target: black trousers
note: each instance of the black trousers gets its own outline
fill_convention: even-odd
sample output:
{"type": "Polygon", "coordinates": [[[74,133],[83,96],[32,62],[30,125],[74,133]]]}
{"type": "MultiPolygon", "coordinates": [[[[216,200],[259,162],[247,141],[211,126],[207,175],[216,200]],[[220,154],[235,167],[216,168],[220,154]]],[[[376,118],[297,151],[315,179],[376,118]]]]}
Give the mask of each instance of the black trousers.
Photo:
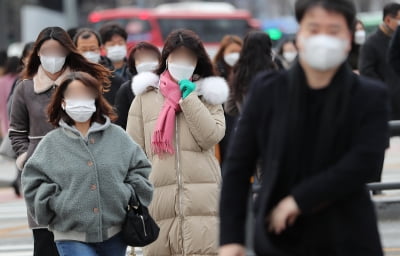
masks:
{"type": "Polygon", "coordinates": [[[34,256],[59,256],[58,251],[56,245],[54,241],[54,234],[46,229],[33,229],[34,245],[34,256]]]}

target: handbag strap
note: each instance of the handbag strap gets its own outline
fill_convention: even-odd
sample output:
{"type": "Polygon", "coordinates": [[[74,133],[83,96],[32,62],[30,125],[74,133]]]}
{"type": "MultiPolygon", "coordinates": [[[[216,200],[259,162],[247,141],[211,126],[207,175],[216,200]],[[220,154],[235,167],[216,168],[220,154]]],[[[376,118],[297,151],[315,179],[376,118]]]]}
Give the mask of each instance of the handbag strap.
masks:
{"type": "Polygon", "coordinates": [[[131,191],[131,195],[128,206],[128,211],[132,206],[132,208],[137,210],[141,205],[140,201],[135,191],[131,185],[129,184],[128,184],[131,191]]]}

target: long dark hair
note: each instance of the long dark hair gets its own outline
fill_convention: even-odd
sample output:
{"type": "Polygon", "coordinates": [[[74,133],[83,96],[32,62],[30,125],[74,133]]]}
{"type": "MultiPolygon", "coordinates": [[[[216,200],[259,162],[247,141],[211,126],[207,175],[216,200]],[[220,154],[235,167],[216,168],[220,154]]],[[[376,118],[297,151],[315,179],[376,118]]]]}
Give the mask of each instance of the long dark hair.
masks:
{"type": "Polygon", "coordinates": [[[276,65],[273,61],[272,54],[272,43],[270,37],[265,33],[261,31],[252,31],[246,35],[240,57],[237,63],[234,67],[233,71],[232,84],[232,91],[235,101],[242,102],[243,96],[246,92],[252,80],[256,74],[262,71],[269,70],[273,70],[277,69],[276,65]]]}
{"type": "Polygon", "coordinates": [[[180,29],[174,31],[169,34],[166,40],[161,56],[161,60],[160,65],[156,73],[160,75],[166,70],[167,66],[166,62],[170,54],[175,50],[181,47],[184,47],[192,51],[197,57],[197,64],[193,75],[197,75],[200,78],[208,77],[214,75],[213,68],[211,61],[207,53],[201,40],[198,35],[194,32],[190,30],[184,29],[180,29]]]}
{"type": "Polygon", "coordinates": [[[104,87],[108,89],[110,82],[109,77],[111,76],[111,72],[100,64],[93,63],[89,61],[83,56],[78,52],[76,48],[68,34],[65,30],[59,27],[49,27],[42,30],[38,36],[37,40],[36,40],[27,64],[23,72],[23,78],[27,79],[31,79],[37,74],[39,66],[41,65],[40,58],[38,54],[41,47],[44,42],[52,39],[57,41],[66,49],[68,53],[63,69],[64,70],[68,67],[73,71],[82,71],[88,73],[94,77],[98,80],[101,81],[104,87]]]}
{"type": "Polygon", "coordinates": [[[104,97],[102,93],[102,84],[96,79],[89,74],[84,72],[73,72],[68,74],[61,84],[57,88],[48,106],[47,113],[48,113],[49,121],[51,124],[57,127],[59,126],[59,121],[64,120],[68,125],[72,125],[76,122],[67,115],[67,113],[62,108],[62,104],[64,97],[65,92],[70,84],[74,81],[79,81],[89,88],[93,91],[95,95],[95,99],[96,111],[93,115],[91,119],[92,122],[105,123],[106,119],[105,120],[104,116],[108,116],[112,122],[118,118],[112,107],[107,101],[104,97]]]}

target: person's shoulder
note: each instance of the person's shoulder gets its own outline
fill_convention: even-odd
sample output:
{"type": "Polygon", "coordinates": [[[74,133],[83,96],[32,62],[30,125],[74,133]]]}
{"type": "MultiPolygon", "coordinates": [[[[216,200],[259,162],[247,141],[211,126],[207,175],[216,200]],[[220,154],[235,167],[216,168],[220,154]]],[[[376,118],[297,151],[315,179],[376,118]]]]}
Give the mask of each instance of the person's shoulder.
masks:
{"type": "Polygon", "coordinates": [[[255,76],[251,86],[253,90],[262,91],[267,90],[271,90],[277,87],[281,87],[285,84],[287,84],[285,81],[287,80],[288,72],[287,70],[273,70],[271,71],[266,71],[262,72],[255,76]]]}
{"type": "Polygon", "coordinates": [[[365,101],[363,102],[369,102],[375,98],[382,98],[386,99],[388,96],[388,86],[384,83],[378,80],[370,78],[363,76],[358,76],[359,84],[358,91],[359,89],[359,94],[365,101]]]}

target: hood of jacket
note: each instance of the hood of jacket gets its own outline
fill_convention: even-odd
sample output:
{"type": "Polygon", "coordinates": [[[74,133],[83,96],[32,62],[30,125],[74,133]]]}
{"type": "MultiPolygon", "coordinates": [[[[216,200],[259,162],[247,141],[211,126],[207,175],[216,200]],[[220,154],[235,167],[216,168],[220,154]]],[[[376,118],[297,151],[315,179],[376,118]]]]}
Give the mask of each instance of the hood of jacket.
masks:
{"type": "Polygon", "coordinates": [[[86,135],[87,136],[83,136],[79,130],[73,125],[73,126],[68,125],[65,121],[61,119],[59,123],[59,126],[63,128],[70,135],[74,136],[79,137],[79,136],[85,140],[87,140],[88,136],[93,133],[106,130],[111,124],[109,117],[105,116],[106,122],[103,124],[97,122],[93,122],[90,127],[86,135]]]}

